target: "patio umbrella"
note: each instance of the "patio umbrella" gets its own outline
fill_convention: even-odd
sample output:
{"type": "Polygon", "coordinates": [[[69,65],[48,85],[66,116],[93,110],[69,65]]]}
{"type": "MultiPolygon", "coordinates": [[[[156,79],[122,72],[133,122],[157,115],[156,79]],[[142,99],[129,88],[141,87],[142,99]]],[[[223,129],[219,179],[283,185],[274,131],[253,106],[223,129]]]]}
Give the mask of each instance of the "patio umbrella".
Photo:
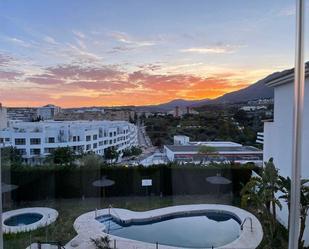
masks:
{"type": "Polygon", "coordinates": [[[220,186],[225,185],[227,185],[232,183],[232,181],[218,174],[219,175],[208,177],[207,176],[206,181],[214,185],[218,185],[218,196],[220,192],[220,186]]]}
{"type": "Polygon", "coordinates": [[[4,193],[10,192],[18,188],[18,187],[17,185],[2,183],[1,189],[3,194],[4,193]]]}
{"type": "Polygon", "coordinates": [[[218,175],[216,176],[207,177],[206,180],[207,181],[212,184],[221,185],[226,185],[231,183],[232,182],[228,179],[222,176],[218,175]]]}
{"type": "Polygon", "coordinates": [[[92,185],[95,187],[99,187],[103,188],[103,197],[105,197],[105,188],[111,186],[115,184],[115,181],[111,180],[106,178],[106,176],[102,176],[102,178],[93,182],[92,185]]]}

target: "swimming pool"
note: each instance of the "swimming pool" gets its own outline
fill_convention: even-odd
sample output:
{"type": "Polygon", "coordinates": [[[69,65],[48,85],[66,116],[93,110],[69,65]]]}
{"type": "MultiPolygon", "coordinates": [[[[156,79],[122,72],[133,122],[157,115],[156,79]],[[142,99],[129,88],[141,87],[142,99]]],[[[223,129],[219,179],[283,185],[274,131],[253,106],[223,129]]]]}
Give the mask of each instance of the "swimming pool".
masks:
{"type": "Polygon", "coordinates": [[[43,227],[48,225],[52,223],[56,220],[58,216],[58,212],[54,209],[43,207],[33,207],[31,208],[24,208],[13,210],[7,211],[2,214],[2,227],[4,233],[16,233],[34,230],[38,229],[39,227],[43,227]]]}
{"type": "Polygon", "coordinates": [[[4,224],[8,226],[13,226],[28,225],[37,222],[43,218],[43,215],[36,213],[23,213],[25,214],[21,214],[13,216],[12,216],[4,221],[4,224]]]}
{"type": "Polygon", "coordinates": [[[240,234],[240,220],[235,216],[231,214],[223,212],[209,211],[197,214],[179,214],[166,216],[149,221],[135,221],[127,223],[120,222],[111,216],[105,215],[96,219],[105,225],[104,233],[125,238],[135,240],[151,243],[155,243],[157,242],[161,245],[165,245],[177,247],[198,248],[207,248],[223,246],[237,239],[240,234]]]}
{"type": "MultiPolygon", "coordinates": [[[[191,205],[184,205],[172,206],[144,211],[134,211],[126,209],[116,208],[110,207],[110,208],[91,211],[83,214],[76,219],[74,223],[74,228],[77,233],[77,238],[101,238],[107,236],[110,238],[111,242],[117,249],[142,248],[155,249],[157,241],[160,249],[176,249],[201,248],[205,249],[211,247],[224,249],[239,248],[257,248],[263,237],[263,232],[262,227],[258,219],[253,215],[247,211],[230,205],[210,204],[195,204],[191,205]]],[[[83,241],[79,239],[78,243],[81,248],[87,247],[87,240],[83,241]]],[[[70,242],[76,244],[75,239],[70,242]]]]}

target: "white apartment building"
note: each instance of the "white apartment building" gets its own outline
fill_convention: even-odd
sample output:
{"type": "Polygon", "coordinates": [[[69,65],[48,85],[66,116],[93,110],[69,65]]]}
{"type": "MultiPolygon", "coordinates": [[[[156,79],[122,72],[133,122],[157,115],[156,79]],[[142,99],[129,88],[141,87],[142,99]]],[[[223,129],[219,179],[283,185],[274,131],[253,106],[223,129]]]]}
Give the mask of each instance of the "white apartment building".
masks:
{"type": "MultiPolygon", "coordinates": [[[[292,156],[293,107],[294,91],[293,89],[294,85],[294,70],[293,69],[274,74],[271,76],[266,84],[270,87],[274,87],[274,117],[273,121],[264,122],[264,132],[263,140],[264,146],[263,159],[266,161],[273,156],[276,167],[279,168],[279,173],[284,176],[291,176],[292,156]]],[[[305,96],[302,137],[302,157],[301,161],[302,165],[302,178],[309,178],[309,169],[308,165],[309,159],[309,85],[309,62],[306,66],[305,96]]],[[[284,208],[281,212],[278,212],[279,218],[283,224],[287,225],[288,215],[286,204],[283,204],[284,208]]],[[[309,243],[309,222],[308,220],[307,227],[305,232],[306,242],[307,246],[309,243]]]]}
{"type": "Polygon", "coordinates": [[[109,147],[115,147],[120,152],[132,146],[137,145],[137,127],[129,122],[123,121],[52,121],[30,122],[12,122],[8,128],[0,130],[0,146],[12,146],[17,148],[23,156],[26,162],[31,163],[37,162],[48,155],[54,150],[59,147],[69,147],[77,153],[86,152],[93,152],[99,155],[104,155],[104,150],[109,147]]]}
{"type": "Polygon", "coordinates": [[[43,119],[44,120],[53,120],[55,115],[59,113],[61,110],[61,108],[57,106],[50,104],[49,104],[42,107],[38,107],[37,110],[37,117],[39,117],[43,119]]]}

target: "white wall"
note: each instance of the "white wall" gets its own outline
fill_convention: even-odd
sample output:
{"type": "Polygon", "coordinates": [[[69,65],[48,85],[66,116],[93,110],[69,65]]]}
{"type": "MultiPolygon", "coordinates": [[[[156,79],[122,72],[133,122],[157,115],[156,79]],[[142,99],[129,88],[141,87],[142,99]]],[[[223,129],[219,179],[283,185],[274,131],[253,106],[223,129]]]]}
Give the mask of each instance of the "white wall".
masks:
{"type": "MultiPolygon", "coordinates": [[[[275,87],[274,106],[274,122],[266,122],[264,125],[264,161],[267,161],[270,157],[274,157],[274,162],[277,168],[279,168],[279,173],[284,176],[291,176],[292,152],[292,131],[293,125],[292,121],[293,117],[293,84],[291,83],[275,87]]],[[[305,95],[305,102],[303,132],[302,143],[303,141],[302,152],[302,178],[309,178],[309,79],[306,80],[305,95]]],[[[282,211],[278,212],[279,218],[285,224],[287,224],[288,213],[285,206],[282,211]]],[[[307,228],[305,232],[306,240],[306,244],[309,244],[309,219],[307,223],[307,228]]]]}

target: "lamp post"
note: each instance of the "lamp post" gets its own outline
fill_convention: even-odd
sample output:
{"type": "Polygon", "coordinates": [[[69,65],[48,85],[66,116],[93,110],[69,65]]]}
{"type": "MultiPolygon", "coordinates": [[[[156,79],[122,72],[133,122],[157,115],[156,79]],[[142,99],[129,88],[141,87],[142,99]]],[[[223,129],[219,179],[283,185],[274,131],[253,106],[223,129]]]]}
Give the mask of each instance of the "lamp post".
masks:
{"type": "Polygon", "coordinates": [[[292,157],[291,191],[290,208],[289,240],[289,249],[298,249],[298,241],[300,230],[300,199],[301,177],[302,136],[304,101],[305,70],[304,61],[304,24],[305,0],[296,0],[296,42],[295,55],[294,88],[293,125],[292,157]]]}
{"type": "Polygon", "coordinates": [[[0,146],[0,248],[3,248],[3,231],[2,214],[3,213],[2,206],[2,156],[1,158],[2,150],[0,146]]]}

